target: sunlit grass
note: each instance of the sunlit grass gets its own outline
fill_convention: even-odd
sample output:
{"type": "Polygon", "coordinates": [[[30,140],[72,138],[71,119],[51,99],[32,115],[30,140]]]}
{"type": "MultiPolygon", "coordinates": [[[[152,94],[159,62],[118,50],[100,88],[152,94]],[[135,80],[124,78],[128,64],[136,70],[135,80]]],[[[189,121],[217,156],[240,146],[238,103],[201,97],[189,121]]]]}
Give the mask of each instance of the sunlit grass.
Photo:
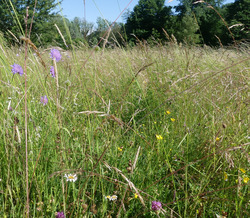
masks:
{"type": "MultiPolygon", "coordinates": [[[[122,217],[154,217],[158,216],[210,217],[227,213],[229,217],[241,217],[248,216],[249,156],[247,108],[247,72],[249,60],[233,66],[232,65],[247,58],[247,52],[242,51],[193,47],[193,48],[171,45],[151,48],[118,49],[97,51],[85,62],[93,50],[76,49],[74,54],[70,51],[60,51],[63,59],[56,63],[58,75],[58,86],[55,78],[49,73],[53,62],[49,54],[51,50],[39,50],[46,65],[46,70],[40,60],[31,50],[29,54],[27,71],[28,83],[28,130],[30,213],[32,217],[53,217],[58,212],[63,212],[72,217],[91,216],[101,217],[114,216],[118,214],[122,217]],[[152,210],[152,201],[161,202],[161,210],[152,210]],[[45,95],[48,101],[45,105],[45,95]]],[[[24,77],[11,72],[11,66],[15,63],[22,66],[24,62],[24,47],[9,49],[3,45],[0,54],[0,63],[1,97],[0,106],[1,114],[0,189],[1,216],[22,217],[25,212],[26,193],[25,188],[24,86],[24,77]]]]}

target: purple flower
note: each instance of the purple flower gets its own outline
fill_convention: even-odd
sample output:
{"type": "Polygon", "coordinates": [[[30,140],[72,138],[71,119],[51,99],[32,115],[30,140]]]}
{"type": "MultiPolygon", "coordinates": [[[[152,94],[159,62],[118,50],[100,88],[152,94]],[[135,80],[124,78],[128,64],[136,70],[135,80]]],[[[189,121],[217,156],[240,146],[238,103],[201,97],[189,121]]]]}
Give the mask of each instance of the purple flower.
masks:
{"type": "Polygon", "coordinates": [[[13,63],[15,64],[11,65],[13,74],[14,74],[18,73],[21,77],[23,74],[23,70],[21,66],[17,64],[13,63]]]}
{"type": "Polygon", "coordinates": [[[62,57],[59,51],[60,50],[55,49],[51,49],[50,56],[51,58],[56,60],[56,62],[60,61],[62,57]]]}
{"type": "Polygon", "coordinates": [[[55,78],[55,70],[53,66],[51,66],[50,69],[50,73],[53,78],[55,78]]]}
{"type": "Polygon", "coordinates": [[[153,211],[157,211],[161,209],[162,207],[162,206],[161,202],[153,201],[152,202],[152,209],[153,211]]]}
{"type": "Polygon", "coordinates": [[[65,218],[65,216],[63,212],[57,212],[56,218],[65,218]]]}
{"type": "Polygon", "coordinates": [[[44,96],[42,96],[41,98],[41,102],[44,106],[45,105],[48,103],[48,99],[46,95],[44,96]]]}

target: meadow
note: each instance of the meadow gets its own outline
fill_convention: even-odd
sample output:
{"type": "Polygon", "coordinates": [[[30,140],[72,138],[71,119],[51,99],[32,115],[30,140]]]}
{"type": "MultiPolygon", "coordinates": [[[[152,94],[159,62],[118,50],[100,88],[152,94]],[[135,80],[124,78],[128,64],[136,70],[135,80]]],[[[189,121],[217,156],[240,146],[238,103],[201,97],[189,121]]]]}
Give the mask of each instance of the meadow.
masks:
{"type": "Polygon", "coordinates": [[[132,48],[98,49],[79,47],[69,50],[57,48],[39,49],[39,55],[30,47],[25,55],[25,45],[9,48],[0,37],[0,114],[1,126],[0,149],[0,217],[26,217],[28,200],[30,217],[226,217],[249,217],[249,168],[248,97],[249,55],[247,47],[213,49],[209,47],[195,47],[173,43],[151,47],[143,45],[132,48]],[[57,59],[51,55],[51,49],[57,49],[62,57],[57,59]],[[23,74],[12,69],[15,63],[23,67],[23,74]]]}

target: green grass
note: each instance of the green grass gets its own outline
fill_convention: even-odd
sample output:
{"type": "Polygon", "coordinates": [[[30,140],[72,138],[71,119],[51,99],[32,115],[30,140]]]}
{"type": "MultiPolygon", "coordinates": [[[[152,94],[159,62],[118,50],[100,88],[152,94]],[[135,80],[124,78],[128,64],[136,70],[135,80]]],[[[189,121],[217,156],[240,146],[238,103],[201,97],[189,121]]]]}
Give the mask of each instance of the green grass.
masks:
{"type": "MultiPolygon", "coordinates": [[[[249,61],[247,51],[242,50],[218,49],[169,45],[150,48],[117,49],[101,51],[96,51],[91,55],[92,50],[76,49],[74,54],[69,51],[62,52],[63,61],[57,62],[59,85],[59,105],[57,105],[57,89],[56,80],[49,75],[49,68],[53,63],[49,56],[49,50],[40,51],[47,66],[45,71],[38,57],[29,52],[27,64],[28,153],[30,213],[30,217],[55,217],[56,212],[64,211],[68,217],[114,217],[119,214],[123,217],[213,217],[227,213],[228,217],[249,217],[249,183],[244,183],[243,179],[249,176],[249,144],[247,108],[248,102],[248,79],[249,61]],[[151,202],[156,200],[162,203],[163,210],[158,214],[151,210],[151,202]],[[78,178],[75,183],[66,181],[64,174],[76,173],[78,178]],[[49,101],[44,107],[40,102],[40,97],[48,95],[49,101]],[[118,195],[116,202],[105,199],[106,195],[118,195]],[[135,198],[136,189],[141,198],[135,198]],[[157,140],[156,135],[162,136],[162,140],[157,140]],[[244,174],[239,168],[246,169],[244,174]],[[223,177],[228,174],[227,182],[223,177]],[[135,161],[135,169],[131,170],[135,161]]],[[[0,217],[25,217],[26,190],[25,167],[25,77],[12,74],[10,65],[16,63],[24,66],[24,48],[7,48],[1,38],[0,61],[0,112],[1,126],[0,149],[0,217]],[[8,110],[10,99],[13,110],[8,110]],[[20,131],[20,142],[17,136],[20,131]]]]}

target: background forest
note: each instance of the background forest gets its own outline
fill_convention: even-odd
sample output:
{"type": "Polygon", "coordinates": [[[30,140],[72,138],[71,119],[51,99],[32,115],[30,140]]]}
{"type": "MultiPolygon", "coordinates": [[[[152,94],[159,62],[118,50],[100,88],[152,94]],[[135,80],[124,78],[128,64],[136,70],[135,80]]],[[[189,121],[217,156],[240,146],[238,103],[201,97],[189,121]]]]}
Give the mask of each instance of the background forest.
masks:
{"type": "MultiPolygon", "coordinates": [[[[87,20],[76,17],[72,20],[62,17],[57,9],[57,1],[53,0],[38,1],[36,5],[36,10],[34,15],[31,39],[33,43],[38,46],[45,46],[52,45],[65,46],[58,30],[55,26],[55,23],[65,38],[67,45],[83,43],[84,45],[95,46],[112,23],[110,37],[107,46],[111,47],[120,46],[133,45],[138,40],[147,40],[149,44],[163,43],[173,38],[179,42],[191,44],[205,44],[210,46],[229,45],[235,43],[240,43],[248,41],[250,0],[237,0],[233,3],[227,4],[223,4],[223,0],[208,0],[208,2],[192,0],[179,0],[179,4],[175,7],[165,6],[165,0],[140,0],[138,4],[134,7],[133,11],[127,11],[123,15],[124,23],[113,23],[100,17],[97,19],[96,24],[87,21],[87,20]]],[[[17,43],[19,40],[14,38],[25,34],[23,31],[25,26],[24,18],[27,4],[29,7],[29,17],[28,24],[30,24],[32,19],[33,10],[36,0],[26,0],[22,1],[16,0],[0,0],[0,29],[7,40],[11,43],[17,43]]]]}

